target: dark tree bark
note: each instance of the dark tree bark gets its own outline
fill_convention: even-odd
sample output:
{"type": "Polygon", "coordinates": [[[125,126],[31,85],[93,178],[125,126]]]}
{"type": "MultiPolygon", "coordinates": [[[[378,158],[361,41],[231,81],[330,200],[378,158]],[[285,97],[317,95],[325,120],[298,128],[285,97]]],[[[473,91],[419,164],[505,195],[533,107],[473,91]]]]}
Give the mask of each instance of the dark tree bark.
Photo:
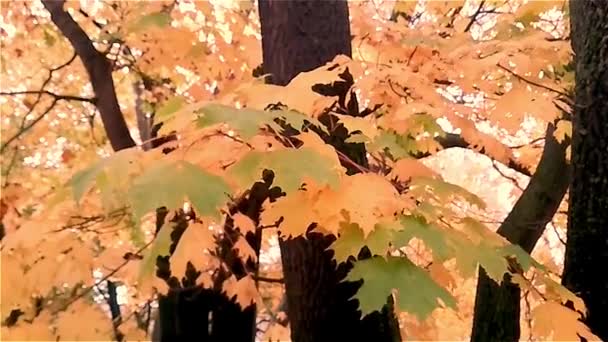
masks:
{"type": "Polygon", "coordinates": [[[608,263],[608,2],[603,0],[570,1],[572,46],[575,53],[576,77],[572,154],[573,174],[570,192],[568,230],[564,270],[562,281],[564,285],[584,300],[588,310],[588,314],[584,321],[591,328],[592,332],[604,340],[608,340],[608,275],[606,271],[608,263]]]}
{"type": "Polygon", "coordinates": [[[259,12],[261,24],[263,52],[263,67],[264,73],[271,74],[271,83],[278,85],[285,85],[299,73],[312,70],[327,63],[340,53],[351,57],[351,42],[348,6],[347,1],[337,0],[298,0],[294,1],[272,0],[261,0],[259,4],[259,12]]]}
{"type": "Polygon", "coordinates": [[[99,111],[108,138],[114,151],[132,147],[136,145],[130,134],[124,117],[120,109],[116,95],[112,74],[112,70],[111,65],[104,55],[95,49],[92,42],[85,32],[63,8],[65,0],[44,0],[42,3],[51,15],[51,19],[61,32],[70,42],[72,46],[81,60],[86,70],[93,88],[96,98],[96,106],[99,111]]]}
{"type": "MultiPolygon", "coordinates": [[[[388,305],[380,313],[376,312],[361,319],[361,312],[357,310],[358,302],[351,299],[361,285],[361,282],[341,282],[353,265],[349,262],[338,265],[332,260],[333,252],[326,250],[336,237],[309,232],[306,237],[299,237],[280,241],[287,300],[287,310],[290,323],[292,340],[296,342],[319,341],[390,341],[399,340],[398,326],[392,310],[388,305]]],[[[303,1],[259,0],[259,7],[262,35],[264,73],[271,74],[271,83],[284,86],[299,73],[312,70],[325,64],[340,54],[351,56],[351,41],[347,2],[342,0],[317,0],[303,1]]],[[[340,146],[334,146],[355,160],[365,160],[365,149],[359,144],[344,144],[343,139],[333,137],[325,137],[333,143],[340,140],[340,146]]]]}
{"type": "MultiPolygon", "coordinates": [[[[509,242],[521,246],[526,252],[530,253],[545,229],[546,225],[554,215],[567,189],[570,176],[570,167],[566,160],[566,149],[569,144],[568,140],[559,143],[553,135],[555,124],[551,123],[547,128],[543,153],[537,169],[526,188],[507,217],[496,232],[506,238],[509,242]]],[[[482,267],[479,274],[476,297],[471,341],[499,341],[503,342],[519,341],[520,335],[520,288],[510,282],[510,278],[507,274],[500,285],[490,279],[482,267]]]]}

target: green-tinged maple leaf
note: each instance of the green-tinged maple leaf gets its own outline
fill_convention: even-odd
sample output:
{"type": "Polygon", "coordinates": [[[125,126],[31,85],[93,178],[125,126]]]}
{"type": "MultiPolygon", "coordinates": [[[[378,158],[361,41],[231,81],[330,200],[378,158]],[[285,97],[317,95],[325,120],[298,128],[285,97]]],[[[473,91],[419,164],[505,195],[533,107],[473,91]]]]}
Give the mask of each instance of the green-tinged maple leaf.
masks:
{"type": "Polygon", "coordinates": [[[131,148],[119,151],[109,157],[103,159],[88,168],[78,172],[68,181],[68,185],[71,186],[74,198],[78,202],[86,192],[93,186],[94,182],[98,185],[102,193],[108,190],[122,181],[128,176],[128,170],[137,159],[141,151],[139,148],[131,148]],[[110,172],[107,176],[111,178],[112,182],[106,182],[104,176],[99,175],[106,171],[110,172]]]}
{"type": "Polygon", "coordinates": [[[179,96],[175,96],[164,102],[162,106],[156,111],[155,116],[155,120],[163,121],[169,119],[174,114],[182,108],[185,103],[185,98],[179,96]]]}
{"type": "Polygon", "coordinates": [[[231,192],[230,188],[221,177],[206,172],[194,165],[185,161],[176,162],[162,162],[149,168],[133,181],[133,185],[129,192],[129,199],[133,206],[135,216],[139,219],[145,214],[159,207],[164,206],[171,208],[179,208],[187,198],[199,215],[210,216],[216,218],[220,217],[219,209],[225,202],[231,192]]]}
{"type": "Polygon", "coordinates": [[[406,136],[402,136],[390,131],[381,131],[375,139],[369,144],[368,149],[369,152],[387,152],[395,160],[407,157],[416,152],[416,143],[414,139],[406,136]]]}
{"type": "Polygon", "coordinates": [[[423,133],[427,133],[431,136],[438,136],[445,137],[446,133],[437,122],[433,116],[428,114],[424,112],[419,112],[421,113],[416,113],[410,117],[409,121],[411,122],[411,130],[412,135],[415,135],[423,133]]]}
{"type": "Polygon", "coordinates": [[[266,152],[252,151],[228,169],[229,174],[235,177],[240,186],[245,187],[249,186],[258,180],[259,176],[264,169],[270,169],[274,171],[275,175],[275,179],[273,185],[280,186],[284,191],[289,192],[298,189],[302,184],[304,179],[307,178],[314,180],[319,184],[328,184],[332,186],[337,185],[339,178],[339,174],[332,160],[320,154],[313,149],[304,147],[299,149],[288,149],[266,152]]]}
{"type": "Polygon", "coordinates": [[[339,235],[337,239],[330,247],[334,252],[334,257],[339,263],[347,260],[349,256],[357,256],[364,244],[364,237],[362,229],[356,223],[342,222],[341,221],[339,235]]]}
{"type": "Polygon", "coordinates": [[[395,234],[403,227],[397,222],[383,222],[375,225],[374,229],[370,232],[365,241],[366,246],[368,247],[372,255],[376,255],[385,256],[390,244],[394,245],[395,234]]]}
{"type": "Polygon", "coordinates": [[[158,256],[168,256],[171,243],[171,234],[173,230],[174,224],[173,222],[166,222],[158,232],[149,250],[145,254],[141,263],[139,277],[140,281],[149,278],[154,273],[156,265],[156,260],[158,256]]]}
{"type": "Polygon", "coordinates": [[[363,284],[354,297],[359,301],[359,307],[364,315],[380,309],[386,304],[388,296],[395,290],[397,291],[397,299],[396,304],[399,309],[415,315],[422,320],[426,319],[434,309],[441,307],[440,299],[446,307],[456,309],[456,301],[448,291],[434,282],[427,272],[419,268],[407,258],[393,257],[384,258],[380,257],[375,257],[365,260],[357,261],[347,277],[348,281],[355,281],[363,279],[363,284]]]}
{"type": "Polygon", "coordinates": [[[473,205],[474,205],[481,209],[485,209],[485,203],[481,198],[476,195],[457,185],[449,183],[440,179],[423,176],[412,177],[410,185],[413,190],[430,190],[432,194],[438,197],[442,202],[447,203],[454,197],[462,199],[473,205]]]}
{"type": "Polygon", "coordinates": [[[522,268],[525,273],[532,267],[543,271],[547,271],[546,267],[531,257],[531,255],[522,249],[521,246],[513,244],[509,244],[501,248],[502,255],[506,257],[513,257],[522,268]]]}
{"type": "Polygon", "coordinates": [[[361,133],[353,133],[355,134],[351,134],[345,141],[345,142],[350,143],[368,143],[372,141],[365,135],[361,133]]]}
{"type": "Polygon", "coordinates": [[[277,111],[263,111],[246,108],[242,109],[216,104],[208,104],[194,112],[200,115],[197,121],[198,127],[202,128],[220,123],[224,123],[236,130],[239,135],[245,139],[249,139],[259,133],[260,128],[266,125],[281,133],[283,130],[275,121],[275,119],[281,119],[294,128],[300,130],[309,122],[317,126],[321,129],[325,130],[323,125],[315,119],[295,111],[275,110],[277,111]]]}
{"type": "Polygon", "coordinates": [[[449,239],[450,238],[447,231],[426,222],[424,218],[413,216],[403,216],[400,220],[400,224],[403,229],[394,233],[394,244],[398,247],[407,245],[412,238],[417,238],[423,241],[433,252],[434,257],[439,261],[444,261],[453,255],[453,245],[449,239]]]}
{"type": "Polygon", "coordinates": [[[172,19],[171,18],[170,14],[164,11],[156,12],[144,15],[141,17],[131,25],[129,27],[128,32],[137,32],[145,30],[154,27],[162,28],[170,25],[172,19]]]}

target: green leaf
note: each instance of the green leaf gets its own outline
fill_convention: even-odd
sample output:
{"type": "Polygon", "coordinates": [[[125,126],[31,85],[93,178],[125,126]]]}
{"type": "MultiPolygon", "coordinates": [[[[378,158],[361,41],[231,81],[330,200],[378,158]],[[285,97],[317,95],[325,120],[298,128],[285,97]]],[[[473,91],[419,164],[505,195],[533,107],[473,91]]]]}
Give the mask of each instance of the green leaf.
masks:
{"type": "Polygon", "coordinates": [[[241,187],[248,187],[258,180],[264,169],[274,170],[275,178],[273,185],[280,186],[282,190],[287,192],[297,190],[301,185],[305,177],[311,178],[320,184],[328,184],[331,186],[337,186],[339,178],[338,173],[332,160],[318,153],[314,149],[308,148],[302,148],[298,149],[287,149],[267,152],[251,151],[239,161],[230,167],[228,171],[237,181],[241,187]]]}
{"type": "Polygon", "coordinates": [[[365,135],[361,133],[352,133],[345,141],[345,142],[350,143],[367,143],[371,142],[369,138],[365,135]]]}
{"type": "Polygon", "coordinates": [[[357,261],[345,280],[351,281],[364,280],[363,284],[354,297],[359,301],[363,316],[380,309],[386,304],[388,296],[396,289],[397,297],[396,305],[402,310],[416,315],[419,319],[424,320],[431,314],[433,310],[441,306],[439,300],[445,305],[451,308],[456,309],[456,301],[449,292],[434,282],[428,273],[416,266],[408,258],[392,257],[384,258],[378,257],[357,261]]]}
{"type": "Polygon", "coordinates": [[[145,15],[141,17],[133,24],[129,28],[128,32],[137,32],[153,27],[157,27],[162,28],[170,25],[172,19],[171,18],[170,14],[164,11],[157,12],[145,15]]]}
{"type": "Polygon", "coordinates": [[[162,106],[156,111],[155,115],[155,119],[163,121],[173,116],[176,112],[182,108],[185,102],[185,98],[180,96],[175,96],[164,102],[162,106]]]}
{"type": "Polygon", "coordinates": [[[417,238],[423,241],[433,252],[434,260],[439,261],[444,261],[454,256],[453,246],[446,231],[434,225],[427,223],[424,218],[413,216],[404,216],[400,218],[400,223],[403,228],[401,231],[394,233],[394,243],[398,248],[407,245],[412,238],[417,238]]]}
{"type": "Polygon", "coordinates": [[[432,193],[439,198],[440,201],[446,203],[451,201],[454,197],[462,199],[473,205],[474,205],[481,209],[485,209],[486,206],[484,201],[480,197],[457,185],[449,183],[440,179],[437,179],[429,177],[418,176],[412,178],[410,185],[412,189],[418,188],[427,189],[431,189],[432,193]]]}
{"type": "Polygon", "coordinates": [[[369,233],[365,241],[365,243],[369,249],[372,255],[376,255],[385,256],[388,250],[390,244],[394,244],[395,236],[397,231],[401,230],[401,225],[397,222],[390,222],[388,223],[380,223],[376,224],[373,231],[369,233]]]}
{"type": "Polygon", "coordinates": [[[226,202],[230,189],[222,178],[204,171],[195,165],[184,161],[176,162],[162,162],[148,169],[134,180],[133,186],[129,192],[129,199],[132,204],[136,218],[140,218],[145,214],[162,206],[170,208],[179,208],[187,198],[199,215],[220,218],[219,208],[226,202]]]}
{"type": "Polygon", "coordinates": [[[535,260],[531,255],[522,249],[521,246],[513,244],[508,244],[501,249],[501,254],[506,257],[514,257],[521,267],[526,272],[532,267],[541,270],[546,271],[547,269],[544,265],[535,260]]]}
{"type": "Polygon", "coordinates": [[[44,40],[47,47],[51,47],[55,44],[56,40],[56,37],[47,30],[45,28],[44,33],[44,40]]]}
{"type": "Polygon", "coordinates": [[[197,121],[198,127],[202,128],[221,123],[225,123],[230,127],[234,129],[245,139],[249,139],[258,134],[261,127],[265,125],[269,126],[278,132],[284,131],[275,121],[275,119],[281,119],[299,131],[306,126],[306,121],[316,125],[321,129],[325,131],[325,127],[317,120],[295,111],[285,111],[281,110],[273,111],[264,111],[249,109],[239,109],[217,104],[208,104],[195,112],[200,115],[197,121]]]}
{"type": "Polygon", "coordinates": [[[174,226],[174,222],[166,222],[160,229],[155,238],[149,251],[145,254],[140,267],[139,281],[140,281],[149,277],[154,274],[157,256],[169,256],[171,241],[171,236],[174,226]]]}
{"type": "Polygon", "coordinates": [[[357,256],[364,244],[364,237],[363,232],[359,225],[355,223],[345,222],[341,222],[340,227],[339,236],[330,247],[334,252],[334,257],[336,261],[340,263],[346,261],[349,256],[357,256]]]}
{"type": "Polygon", "coordinates": [[[103,159],[88,168],[77,172],[67,183],[72,189],[73,195],[76,202],[79,202],[82,197],[96,182],[102,192],[111,190],[117,183],[118,177],[122,182],[128,174],[128,169],[136,161],[141,150],[137,147],[119,151],[109,157],[103,159]],[[106,171],[110,171],[110,177],[113,181],[112,183],[105,181],[103,177],[99,177],[100,173],[106,171]]]}
{"type": "Polygon", "coordinates": [[[369,152],[383,152],[387,153],[395,160],[408,157],[416,152],[416,143],[413,138],[399,135],[391,131],[382,131],[368,147],[369,152]]]}

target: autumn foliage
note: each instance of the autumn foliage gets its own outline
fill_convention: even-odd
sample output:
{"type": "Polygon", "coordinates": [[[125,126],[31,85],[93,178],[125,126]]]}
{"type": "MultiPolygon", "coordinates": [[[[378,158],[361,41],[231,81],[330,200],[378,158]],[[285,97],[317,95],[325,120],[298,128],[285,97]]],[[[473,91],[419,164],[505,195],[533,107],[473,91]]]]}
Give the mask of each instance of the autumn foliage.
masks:
{"type": "Polygon", "coordinates": [[[403,339],[428,340],[466,339],[470,336],[477,271],[481,266],[492,280],[501,283],[506,272],[522,290],[522,337],[540,340],[597,339],[579,319],[586,311],[583,301],[560,284],[566,202],[559,208],[532,254],[495,232],[537,169],[547,138],[565,146],[569,143],[572,72],[566,7],[562,1],[372,1],[350,2],[353,57],[339,56],[320,68],[299,74],[285,86],[270,85],[259,72],[262,56],[257,5],[248,1],[67,2],[64,7],[110,64],[118,102],[136,146],[113,151],[98,111],[99,95],[75,52],[39,2],[1,3],[2,65],[2,298],[3,340],[150,340],[159,295],[196,288],[217,290],[244,310],[256,303],[258,339],[289,340],[289,326],[281,300],[284,289],[277,241],[313,232],[337,236],[330,248],[336,263],[353,262],[348,281],[364,281],[354,297],[363,316],[380,309],[393,297],[403,339]],[[366,160],[354,160],[331,143],[337,136],[350,148],[365,147],[366,160]],[[371,257],[357,258],[364,249],[371,257]]]}

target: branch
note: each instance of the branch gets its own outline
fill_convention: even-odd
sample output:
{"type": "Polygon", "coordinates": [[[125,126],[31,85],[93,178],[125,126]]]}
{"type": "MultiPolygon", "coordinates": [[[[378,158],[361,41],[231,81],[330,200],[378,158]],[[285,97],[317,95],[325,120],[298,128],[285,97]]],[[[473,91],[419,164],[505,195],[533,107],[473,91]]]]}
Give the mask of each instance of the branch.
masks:
{"type": "Polygon", "coordinates": [[[263,282],[272,283],[284,283],[284,279],[280,278],[272,278],[256,275],[253,274],[251,275],[254,280],[263,282]]]}
{"type": "Polygon", "coordinates": [[[43,95],[47,95],[52,97],[56,100],[76,101],[80,101],[95,104],[96,102],[96,98],[87,98],[78,96],[70,95],[63,95],[57,94],[47,90],[41,89],[43,90],[18,91],[14,92],[0,92],[0,96],[5,96],[28,95],[32,94],[43,95]]]}
{"type": "Polygon", "coordinates": [[[569,94],[553,88],[531,80],[527,79],[504,66],[499,63],[495,64],[500,68],[506,71],[520,80],[524,81],[524,82],[541,88],[558,94],[563,96],[570,101],[571,97],[569,94]]]}
{"type": "Polygon", "coordinates": [[[486,0],[482,0],[479,5],[478,9],[476,11],[471,17],[471,19],[467,25],[464,30],[465,33],[469,31],[473,24],[476,22],[477,18],[477,17],[481,12],[485,4],[486,0]]]}
{"type": "Polygon", "coordinates": [[[43,0],[42,3],[51,15],[51,19],[61,32],[69,41],[85,67],[97,99],[96,105],[98,109],[108,137],[112,146],[115,151],[136,146],[135,145],[119,106],[112,76],[112,69],[110,64],[106,57],[96,50],[92,42],[85,32],[63,8],[65,0],[43,0]]]}
{"type": "MultiPolygon", "coordinates": [[[[56,98],[43,113],[27,124],[25,124],[25,119],[27,115],[25,116],[20,129],[17,133],[9,138],[0,148],[0,153],[4,152],[4,151],[11,143],[17,139],[45,117],[54,107],[58,101],[56,98]]],[[[34,106],[37,105],[38,100],[34,106]]]]}
{"type": "Polygon", "coordinates": [[[40,91],[36,94],[38,95],[36,99],[30,108],[28,112],[24,115],[17,133],[6,141],[0,148],[0,153],[3,153],[6,148],[14,141],[31,128],[45,116],[53,108],[57,101],[57,97],[55,97],[55,101],[50,105],[44,113],[40,115],[32,122],[26,125],[27,118],[34,110],[40,102],[42,98],[42,91],[45,91],[45,88],[52,79],[54,72],[64,68],[71,64],[77,56],[75,52],[70,59],[66,62],[54,68],[49,69],[48,75],[40,88],[40,91]]]}
{"type": "MultiPolygon", "coordinates": [[[[570,142],[568,138],[560,144],[553,135],[558,121],[549,124],[545,136],[546,141],[542,156],[537,169],[525,190],[515,204],[513,208],[496,232],[513,244],[521,246],[524,251],[530,253],[543,233],[546,227],[556,212],[567,190],[571,174],[571,167],[566,158],[566,150],[570,142]]],[[[472,336],[471,341],[485,340],[489,337],[478,328],[482,324],[490,329],[499,327],[505,331],[517,331],[517,327],[509,326],[518,322],[520,299],[520,293],[519,288],[511,283],[508,277],[500,285],[490,279],[482,268],[480,268],[475,305],[472,336]],[[504,320],[505,316],[509,323],[504,320]]]]}
{"type": "Polygon", "coordinates": [[[462,135],[449,133],[444,137],[436,137],[435,140],[445,149],[458,147],[472,149],[480,153],[485,155],[494,161],[497,161],[516,171],[528,176],[532,176],[532,166],[523,164],[513,156],[508,147],[502,144],[492,137],[491,143],[500,147],[502,151],[495,151],[495,148],[489,148],[490,141],[485,141],[491,138],[480,132],[476,131],[474,140],[473,137],[465,137],[462,135]]]}

